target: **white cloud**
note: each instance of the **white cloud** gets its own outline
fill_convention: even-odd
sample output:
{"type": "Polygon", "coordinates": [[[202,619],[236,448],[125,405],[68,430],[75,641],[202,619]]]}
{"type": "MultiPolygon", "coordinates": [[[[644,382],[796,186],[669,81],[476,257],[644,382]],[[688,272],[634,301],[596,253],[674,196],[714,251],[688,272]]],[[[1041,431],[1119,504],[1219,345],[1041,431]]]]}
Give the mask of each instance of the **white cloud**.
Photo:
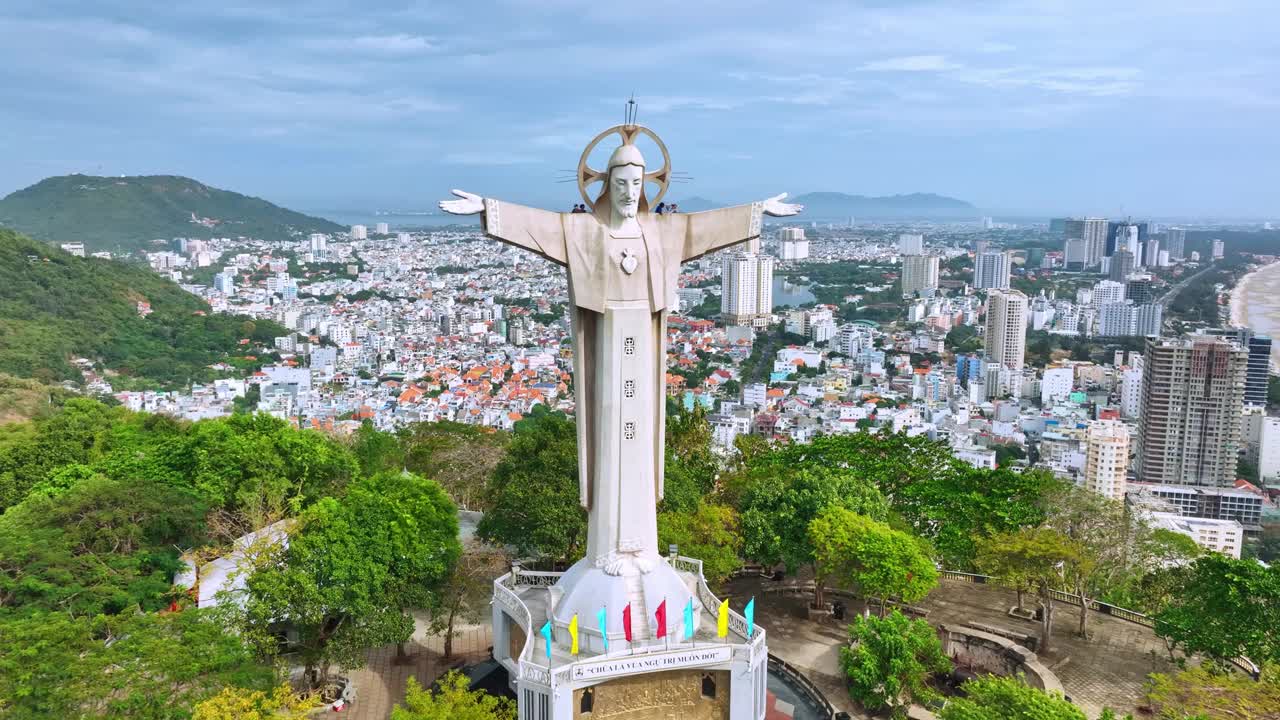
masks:
{"type": "Polygon", "coordinates": [[[427,37],[402,33],[386,35],[366,35],[353,38],[350,43],[353,47],[364,50],[395,54],[421,52],[436,50],[438,46],[427,37]]]}
{"type": "Polygon", "coordinates": [[[948,61],[943,55],[913,55],[884,59],[865,63],[859,69],[864,71],[915,72],[936,72],[954,69],[960,66],[948,61]]]}

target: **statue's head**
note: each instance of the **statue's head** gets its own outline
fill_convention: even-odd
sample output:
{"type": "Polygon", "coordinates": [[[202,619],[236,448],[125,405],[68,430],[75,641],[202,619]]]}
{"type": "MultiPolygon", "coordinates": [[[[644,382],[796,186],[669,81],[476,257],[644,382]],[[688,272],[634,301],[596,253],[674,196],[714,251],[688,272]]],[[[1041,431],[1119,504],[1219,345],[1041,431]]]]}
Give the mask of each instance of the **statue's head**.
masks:
{"type": "Polygon", "coordinates": [[[600,195],[596,200],[595,207],[599,209],[609,208],[621,218],[633,218],[639,212],[648,210],[644,190],[644,175],[645,161],[638,148],[632,144],[623,144],[616,149],[609,159],[608,174],[600,195]]]}

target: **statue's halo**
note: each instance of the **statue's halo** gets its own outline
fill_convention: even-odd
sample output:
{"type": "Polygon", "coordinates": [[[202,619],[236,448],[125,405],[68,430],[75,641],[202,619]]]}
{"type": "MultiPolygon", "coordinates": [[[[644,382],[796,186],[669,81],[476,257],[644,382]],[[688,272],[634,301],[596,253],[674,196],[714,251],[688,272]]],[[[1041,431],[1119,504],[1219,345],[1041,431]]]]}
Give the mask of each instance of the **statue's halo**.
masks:
{"type": "Polygon", "coordinates": [[[641,135],[645,135],[653,141],[661,152],[663,162],[660,168],[645,173],[645,181],[655,183],[658,187],[658,191],[652,199],[648,199],[647,204],[654,207],[667,192],[671,177],[671,162],[667,148],[659,136],[647,127],[631,124],[612,126],[598,134],[586,147],[581,155],[577,170],[577,182],[581,196],[588,206],[594,207],[596,199],[590,196],[588,188],[593,182],[606,182],[609,169],[597,170],[588,166],[588,159],[592,151],[603,141],[610,136],[616,134],[622,139],[619,147],[627,145],[634,146],[636,139],[641,135]]]}

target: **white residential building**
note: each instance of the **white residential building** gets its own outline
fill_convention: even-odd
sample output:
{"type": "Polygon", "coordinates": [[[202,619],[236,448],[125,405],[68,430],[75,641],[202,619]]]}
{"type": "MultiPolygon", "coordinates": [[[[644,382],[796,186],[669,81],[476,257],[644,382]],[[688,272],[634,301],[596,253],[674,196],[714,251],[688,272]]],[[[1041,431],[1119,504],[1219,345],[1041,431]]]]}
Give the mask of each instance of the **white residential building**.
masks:
{"type": "Polygon", "coordinates": [[[904,233],[899,235],[898,242],[898,252],[902,255],[919,255],[923,254],[923,242],[924,236],[921,234],[914,234],[904,233]]]}
{"type": "Polygon", "coordinates": [[[367,227],[363,225],[352,225],[350,229],[350,239],[355,240],[362,240],[367,239],[368,232],[367,231],[367,227]]]}
{"type": "Polygon", "coordinates": [[[974,282],[974,287],[978,289],[1006,289],[1010,287],[1011,256],[1007,251],[986,251],[978,253],[975,259],[974,282]]]}
{"type": "Polygon", "coordinates": [[[1017,371],[1021,371],[1025,363],[1026,322],[1028,307],[1028,299],[1022,292],[1015,290],[1002,291],[994,290],[989,294],[985,333],[985,352],[996,364],[1017,371]]]}
{"type": "Polygon", "coordinates": [[[936,256],[916,255],[903,255],[901,280],[903,297],[912,297],[918,294],[922,296],[932,295],[938,289],[939,277],[939,267],[940,259],[936,256]]]}
{"type": "Polygon", "coordinates": [[[805,259],[809,257],[809,243],[802,228],[788,228],[781,229],[779,237],[779,248],[780,258],[785,261],[805,259]]]}
{"type": "Polygon", "coordinates": [[[1152,526],[1186,535],[1192,539],[1202,548],[1211,552],[1216,552],[1238,559],[1240,558],[1243,538],[1243,526],[1235,520],[1211,519],[1182,516],[1175,512],[1149,512],[1145,514],[1152,526]]]}
{"type": "Polygon", "coordinates": [[[1065,401],[1073,390],[1074,370],[1070,367],[1048,367],[1044,370],[1041,382],[1041,407],[1047,407],[1057,402],[1065,401]]]}
{"type": "Polygon", "coordinates": [[[1125,298],[1126,287],[1124,283],[1110,280],[1102,280],[1093,286],[1090,299],[1085,303],[1097,306],[1101,306],[1123,302],[1125,298]]]}
{"type": "Polygon", "coordinates": [[[726,325],[767,326],[772,310],[773,257],[750,252],[728,253],[723,259],[722,270],[721,315],[726,325]]]}
{"type": "Polygon", "coordinates": [[[1141,407],[1141,398],[1143,369],[1141,355],[1136,355],[1132,365],[1120,370],[1120,384],[1119,388],[1120,400],[1120,410],[1123,417],[1131,419],[1137,418],[1141,407]]]}
{"type": "Polygon", "coordinates": [[[1123,500],[1125,495],[1129,458],[1130,434],[1127,426],[1116,420],[1090,421],[1086,434],[1086,445],[1085,484],[1088,489],[1113,500],[1123,500]]]}

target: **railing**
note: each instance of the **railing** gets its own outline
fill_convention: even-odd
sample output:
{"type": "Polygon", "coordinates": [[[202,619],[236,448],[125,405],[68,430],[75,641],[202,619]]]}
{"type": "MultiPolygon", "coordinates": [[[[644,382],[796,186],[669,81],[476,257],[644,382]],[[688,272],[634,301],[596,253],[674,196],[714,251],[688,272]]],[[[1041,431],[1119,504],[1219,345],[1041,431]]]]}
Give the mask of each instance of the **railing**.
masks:
{"type": "Polygon", "coordinates": [[[794,684],[794,688],[806,696],[813,702],[822,707],[822,717],[828,719],[833,718],[836,710],[817,686],[806,676],[780,658],[770,653],[768,657],[770,667],[777,669],[784,678],[794,684]]]}
{"type": "Polygon", "coordinates": [[[494,581],[494,598],[525,631],[525,641],[517,661],[519,678],[551,688],[551,676],[549,670],[541,667],[532,662],[532,654],[534,650],[534,632],[532,628],[532,617],[528,608],[512,588],[517,579],[512,572],[500,577],[494,581]]]}
{"type": "MultiPolygon", "coordinates": [[[[1142,613],[1092,599],[1088,599],[1088,609],[1125,621],[1153,629],[1155,625],[1154,619],[1142,613]]],[[[997,581],[999,577],[986,575],[944,570],[941,574],[943,578],[948,579],[981,584],[997,581]]],[[[1260,668],[1248,658],[1241,656],[1228,660],[1237,668],[1257,679],[1260,675],[1260,668]]],[[[1077,607],[1081,607],[1081,601],[1077,594],[1052,588],[1050,592],[1052,599],[1077,607]]]]}
{"type": "MultiPolygon", "coordinates": [[[[518,658],[519,678],[550,688],[557,684],[570,682],[572,667],[552,669],[541,665],[531,660],[535,649],[535,637],[531,613],[516,591],[517,588],[552,587],[564,573],[537,571],[526,571],[514,565],[511,572],[502,576],[494,581],[494,598],[525,631],[525,642],[518,658]]],[[[699,579],[695,589],[700,603],[714,616],[721,601],[709,589],[702,574],[702,562],[694,558],[676,556],[664,558],[675,570],[692,573],[699,579]]],[[[749,661],[753,664],[765,645],[765,630],[756,625],[748,642],[749,661]]],[[[748,637],[745,617],[730,609],[729,614],[729,628],[743,637],[748,637]]],[[[670,649],[661,645],[647,646],[628,646],[625,655],[629,656],[639,652],[662,652],[670,649]]],[[[702,645],[694,642],[693,647],[702,645]]]]}
{"type": "Polygon", "coordinates": [[[518,568],[514,568],[512,572],[514,579],[514,587],[550,587],[555,585],[564,573],[539,571],[528,571],[518,568]]]}
{"type": "MultiPolygon", "coordinates": [[[[697,573],[698,581],[695,591],[699,601],[708,612],[715,615],[721,602],[708,587],[702,574],[702,564],[700,560],[679,556],[668,559],[674,569],[697,573]]],[[[757,625],[753,627],[752,634],[748,636],[746,618],[730,608],[728,615],[728,626],[730,630],[748,639],[749,659],[752,664],[765,644],[765,630],[757,625]]]]}

